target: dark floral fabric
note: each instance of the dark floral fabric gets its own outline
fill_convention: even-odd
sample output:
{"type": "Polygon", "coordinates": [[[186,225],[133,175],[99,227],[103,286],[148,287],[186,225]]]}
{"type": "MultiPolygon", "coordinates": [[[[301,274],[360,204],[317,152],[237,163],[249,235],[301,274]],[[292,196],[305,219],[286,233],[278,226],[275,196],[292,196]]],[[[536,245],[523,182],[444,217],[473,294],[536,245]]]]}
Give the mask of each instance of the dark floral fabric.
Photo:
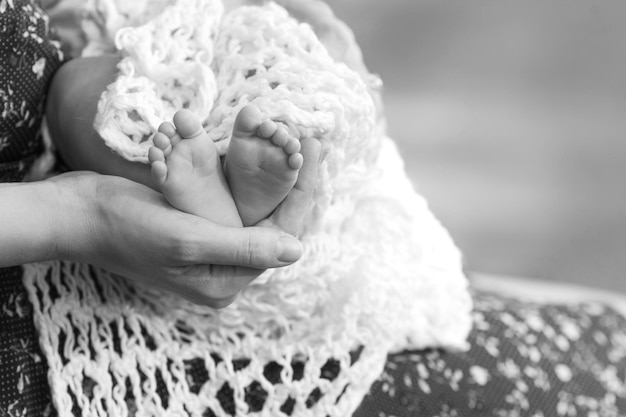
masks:
{"type": "Polygon", "coordinates": [[[36,333],[33,323],[32,307],[22,286],[22,268],[17,266],[12,268],[0,268],[0,416],[18,416],[22,417],[35,416],[49,416],[53,412],[46,374],[47,370],[43,355],[40,350],[36,333]]]}
{"type": "Polygon", "coordinates": [[[565,416],[613,417],[626,416],[626,321],[622,315],[600,304],[578,304],[566,306],[536,304],[479,292],[474,295],[473,329],[469,338],[470,351],[459,353],[448,353],[437,350],[407,351],[390,356],[383,373],[356,413],[354,417],[412,417],[416,416],[465,417],[475,416],[514,417],[550,417],[565,416]]]}
{"type": "Polygon", "coordinates": [[[41,142],[39,133],[43,112],[45,94],[52,75],[60,64],[62,57],[58,42],[51,38],[48,16],[30,0],[0,0],[0,92],[0,169],[0,182],[15,181],[26,172],[35,157],[41,150],[41,142]]]}
{"type": "MultiPolygon", "coordinates": [[[[52,38],[48,18],[36,4],[27,0],[0,0],[0,182],[20,182],[42,149],[41,138],[39,133],[42,119],[46,89],[55,70],[59,67],[62,58],[58,43],[52,38]]],[[[40,350],[33,322],[32,309],[22,284],[22,267],[0,268],[0,416],[18,416],[23,417],[49,415],[53,412],[47,380],[47,367],[40,350]]]]}

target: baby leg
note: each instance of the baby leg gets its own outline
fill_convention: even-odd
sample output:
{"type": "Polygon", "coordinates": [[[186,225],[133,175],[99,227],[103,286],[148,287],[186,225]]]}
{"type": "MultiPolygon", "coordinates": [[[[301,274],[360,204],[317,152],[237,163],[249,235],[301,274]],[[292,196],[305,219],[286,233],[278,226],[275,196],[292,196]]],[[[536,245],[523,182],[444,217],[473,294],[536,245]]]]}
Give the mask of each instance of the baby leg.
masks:
{"type": "Polygon", "coordinates": [[[303,158],[300,152],[300,141],[288,135],[287,130],[270,120],[262,121],[260,110],[251,104],[242,109],[236,117],[231,140],[225,162],[225,173],[235,202],[244,226],[253,225],[266,218],[276,209],[293,187],[298,177],[298,172],[303,163],[303,158]]]}
{"type": "Polygon", "coordinates": [[[225,226],[242,226],[241,220],[225,179],[219,156],[213,142],[203,129],[199,120],[193,113],[187,110],[179,110],[174,117],[174,126],[169,123],[163,123],[154,138],[154,145],[149,152],[152,178],[168,202],[174,207],[182,211],[199,216],[225,226]]]}

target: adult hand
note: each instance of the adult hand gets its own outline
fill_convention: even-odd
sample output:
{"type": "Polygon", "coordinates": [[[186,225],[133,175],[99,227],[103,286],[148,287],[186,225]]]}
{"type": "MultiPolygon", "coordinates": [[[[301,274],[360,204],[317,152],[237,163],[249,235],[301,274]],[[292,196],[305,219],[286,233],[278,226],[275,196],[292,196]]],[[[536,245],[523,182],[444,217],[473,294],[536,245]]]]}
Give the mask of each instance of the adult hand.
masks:
{"type": "MultiPolygon", "coordinates": [[[[114,273],[172,291],[196,303],[218,308],[224,307],[232,302],[240,291],[265,268],[285,266],[297,260],[303,252],[300,243],[293,237],[277,229],[257,227],[247,228],[226,228],[201,218],[181,212],[171,207],[160,194],[147,187],[123,178],[76,171],[50,179],[57,187],[65,213],[57,217],[54,235],[58,236],[56,258],[82,261],[103,267],[114,273]]],[[[302,204],[302,198],[297,198],[298,205],[302,204]]]]}

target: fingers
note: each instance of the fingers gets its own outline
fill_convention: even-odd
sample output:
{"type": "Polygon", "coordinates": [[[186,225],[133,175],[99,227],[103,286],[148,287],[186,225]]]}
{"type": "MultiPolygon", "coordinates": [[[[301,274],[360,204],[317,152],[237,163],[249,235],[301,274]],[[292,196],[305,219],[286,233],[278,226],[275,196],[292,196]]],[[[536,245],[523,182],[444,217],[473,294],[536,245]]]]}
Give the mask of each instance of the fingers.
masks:
{"type": "Polygon", "coordinates": [[[185,234],[188,238],[187,242],[179,253],[181,258],[177,263],[187,264],[178,270],[178,276],[174,291],[195,303],[216,308],[223,308],[231,304],[242,290],[261,274],[265,269],[286,266],[296,261],[302,256],[303,248],[297,239],[277,229],[264,227],[232,228],[220,226],[198,218],[198,223],[185,234]]]}
{"type": "Polygon", "coordinates": [[[303,249],[298,240],[282,231],[272,228],[253,227],[247,228],[231,228],[220,226],[208,220],[179,211],[170,206],[161,195],[147,187],[119,177],[93,175],[97,182],[87,182],[84,187],[89,190],[88,197],[92,198],[91,189],[97,188],[96,214],[98,219],[93,235],[98,237],[98,241],[83,249],[86,253],[71,254],[90,263],[103,266],[121,275],[144,281],[150,276],[150,283],[174,292],[196,303],[221,308],[231,303],[241,291],[266,268],[286,266],[294,262],[302,256],[303,249]]]}
{"type": "MultiPolygon", "coordinates": [[[[223,308],[231,304],[242,290],[268,268],[287,266],[302,257],[303,249],[299,241],[293,237],[275,229],[259,227],[239,228],[229,228],[207,223],[212,226],[205,229],[196,226],[197,233],[193,246],[195,252],[182,261],[190,266],[179,267],[175,277],[166,278],[172,283],[171,288],[180,295],[197,304],[209,306],[213,308],[223,308]]],[[[191,251],[187,249],[180,253],[191,251]]]]}
{"type": "Polygon", "coordinates": [[[199,265],[185,268],[183,273],[177,283],[174,287],[174,291],[188,300],[200,305],[205,305],[217,309],[225,308],[235,301],[241,291],[263,272],[263,270],[239,267],[215,265],[199,265]]]}
{"type": "Polygon", "coordinates": [[[293,188],[279,207],[275,210],[270,219],[272,224],[289,233],[294,235],[298,235],[304,222],[304,218],[309,210],[318,176],[319,162],[321,151],[321,145],[318,140],[311,138],[306,138],[301,141],[301,148],[300,153],[303,158],[303,162],[299,172],[298,179],[293,188]]]}

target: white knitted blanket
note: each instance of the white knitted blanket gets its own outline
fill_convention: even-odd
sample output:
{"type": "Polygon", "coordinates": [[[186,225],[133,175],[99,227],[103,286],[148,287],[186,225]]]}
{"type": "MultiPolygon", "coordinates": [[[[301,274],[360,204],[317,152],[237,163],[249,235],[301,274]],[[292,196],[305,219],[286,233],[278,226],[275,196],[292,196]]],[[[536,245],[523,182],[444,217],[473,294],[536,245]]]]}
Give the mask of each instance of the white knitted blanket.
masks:
{"type": "Polygon", "coordinates": [[[301,261],[289,267],[265,272],[228,308],[218,311],[191,304],[176,296],[139,285],[87,265],[59,262],[26,266],[25,282],[33,302],[42,346],[49,364],[54,404],[62,417],[80,409],[83,415],[302,416],[350,416],[382,370],[388,353],[402,349],[436,347],[463,349],[470,326],[471,301],[457,248],[407,179],[396,146],[385,136],[368,87],[356,72],[332,59],[309,26],[297,22],[276,4],[235,8],[226,12],[220,0],[135,1],[93,0],[87,6],[86,32],[91,41],[84,53],[101,53],[115,44],[123,56],[119,76],[100,100],[97,128],[109,146],[130,160],[144,161],[155,128],[183,106],[200,115],[206,128],[222,153],[227,149],[234,116],[243,105],[253,102],[268,116],[285,124],[294,135],[319,137],[326,151],[311,212],[301,239],[306,251],[301,261]]]}

